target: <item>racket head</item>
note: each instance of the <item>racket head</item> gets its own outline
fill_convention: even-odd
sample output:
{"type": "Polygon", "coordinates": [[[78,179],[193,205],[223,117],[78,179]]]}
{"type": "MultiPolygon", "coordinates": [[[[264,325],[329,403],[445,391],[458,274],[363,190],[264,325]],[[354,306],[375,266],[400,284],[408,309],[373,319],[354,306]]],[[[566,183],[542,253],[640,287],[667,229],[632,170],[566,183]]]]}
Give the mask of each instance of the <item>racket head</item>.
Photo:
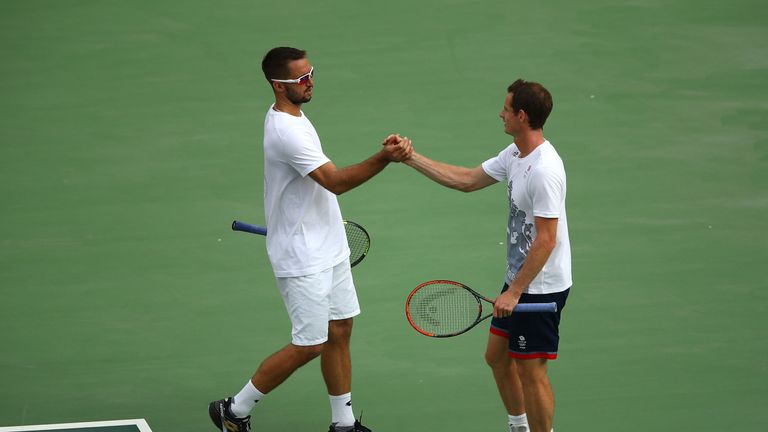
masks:
{"type": "Polygon", "coordinates": [[[482,320],[482,308],[481,297],[462,283],[448,280],[432,280],[418,285],[409,295],[406,302],[406,316],[411,326],[417,331],[425,336],[442,338],[460,335],[469,330],[482,320]]]}
{"type": "Polygon", "coordinates": [[[352,221],[345,220],[343,221],[348,244],[350,251],[350,265],[353,267],[361,262],[367,255],[371,243],[370,236],[366,230],[360,225],[352,221]]]}

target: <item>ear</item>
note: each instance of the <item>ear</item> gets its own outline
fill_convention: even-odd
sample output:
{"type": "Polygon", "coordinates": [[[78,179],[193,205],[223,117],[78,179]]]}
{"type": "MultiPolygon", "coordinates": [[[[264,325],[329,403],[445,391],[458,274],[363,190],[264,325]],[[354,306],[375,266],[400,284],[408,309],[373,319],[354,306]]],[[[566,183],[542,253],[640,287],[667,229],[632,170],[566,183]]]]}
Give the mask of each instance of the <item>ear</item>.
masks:
{"type": "Polygon", "coordinates": [[[517,115],[520,122],[525,124],[529,124],[527,113],[521,108],[518,112],[517,115]]]}
{"type": "Polygon", "coordinates": [[[285,92],[285,86],[283,83],[275,82],[271,82],[273,90],[276,93],[280,93],[285,92]]]}

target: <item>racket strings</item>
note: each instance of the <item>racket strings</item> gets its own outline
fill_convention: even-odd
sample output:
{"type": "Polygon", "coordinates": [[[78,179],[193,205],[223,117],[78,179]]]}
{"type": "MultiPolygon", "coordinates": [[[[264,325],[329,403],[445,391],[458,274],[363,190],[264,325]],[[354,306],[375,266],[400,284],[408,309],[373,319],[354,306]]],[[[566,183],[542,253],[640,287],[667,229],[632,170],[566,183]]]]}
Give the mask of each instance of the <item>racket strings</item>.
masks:
{"type": "Polygon", "coordinates": [[[415,292],[410,299],[408,308],[412,323],[425,332],[438,336],[443,335],[449,335],[463,331],[474,324],[479,318],[481,311],[480,303],[474,295],[460,286],[446,283],[432,283],[422,287],[415,292]]]}
{"type": "Polygon", "coordinates": [[[349,222],[345,222],[345,229],[348,243],[350,250],[350,262],[353,266],[360,261],[367,253],[370,245],[370,240],[369,236],[365,230],[357,224],[349,222]]]}

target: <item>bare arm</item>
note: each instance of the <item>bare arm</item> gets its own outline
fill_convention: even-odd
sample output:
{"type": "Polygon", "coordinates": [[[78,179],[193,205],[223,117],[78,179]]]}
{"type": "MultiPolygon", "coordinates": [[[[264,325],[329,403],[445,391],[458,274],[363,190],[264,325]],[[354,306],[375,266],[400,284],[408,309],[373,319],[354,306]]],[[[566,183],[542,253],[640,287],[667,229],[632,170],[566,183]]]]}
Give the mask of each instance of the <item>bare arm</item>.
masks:
{"type": "Polygon", "coordinates": [[[457,166],[435,161],[413,151],[411,158],[404,161],[405,164],[412,167],[434,181],[444,186],[465,192],[469,192],[481,189],[497,182],[498,181],[486,174],[482,167],[468,168],[457,166]]]}
{"type": "Polygon", "coordinates": [[[537,233],[526,258],[521,268],[512,282],[508,290],[497,297],[494,306],[494,317],[508,316],[517,304],[522,293],[539,273],[544,266],[556,244],[558,218],[551,218],[535,217],[534,221],[537,233]]]}
{"type": "Polygon", "coordinates": [[[369,158],[359,163],[342,168],[337,168],[335,164],[330,161],[326,163],[309,173],[310,177],[322,186],[336,195],[340,195],[358,186],[367,181],[379,173],[391,162],[399,162],[411,156],[412,148],[410,141],[404,141],[396,145],[391,145],[385,146],[378,152],[369,158]]]}

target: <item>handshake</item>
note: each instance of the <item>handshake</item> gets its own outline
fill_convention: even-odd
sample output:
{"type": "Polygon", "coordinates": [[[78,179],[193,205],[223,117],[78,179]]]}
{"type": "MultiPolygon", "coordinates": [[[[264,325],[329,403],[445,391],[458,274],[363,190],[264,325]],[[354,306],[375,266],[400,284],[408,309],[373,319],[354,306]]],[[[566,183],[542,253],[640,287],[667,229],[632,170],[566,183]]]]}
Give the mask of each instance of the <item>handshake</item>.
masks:
{"type": "Polygon", "coordinates": [[[404,162],[410,159],[413,154],[413,148],[411,140],[406,137],[402,137],[398,134],[390,134],[383,142],[383,155],[389,162],[404,162]]]}

